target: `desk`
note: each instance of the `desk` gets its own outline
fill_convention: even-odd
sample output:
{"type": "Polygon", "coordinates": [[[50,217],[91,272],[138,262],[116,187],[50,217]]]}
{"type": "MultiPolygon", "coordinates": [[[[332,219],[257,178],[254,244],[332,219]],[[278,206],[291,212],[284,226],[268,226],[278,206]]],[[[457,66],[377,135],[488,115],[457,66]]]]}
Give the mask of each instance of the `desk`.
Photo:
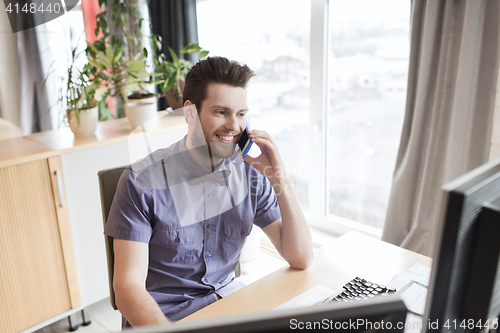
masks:
{"type": "Polygon", "coordinates": [[[358,276],[380,284],[387,284],[395,276],[403,272],[417,262],[430,268],[432,262],[430,258],[372,238],[355,232],[349,232],[330,243],[315,250],[315,258],[310,268],[306,270],[299,270],[285,267],[245,287],[199,311],[183,319],[182,322],[245,313],[269,310],[281,304],[302,293],[318,284],[322,284],[334,290],[353,278],[358,276]]]}

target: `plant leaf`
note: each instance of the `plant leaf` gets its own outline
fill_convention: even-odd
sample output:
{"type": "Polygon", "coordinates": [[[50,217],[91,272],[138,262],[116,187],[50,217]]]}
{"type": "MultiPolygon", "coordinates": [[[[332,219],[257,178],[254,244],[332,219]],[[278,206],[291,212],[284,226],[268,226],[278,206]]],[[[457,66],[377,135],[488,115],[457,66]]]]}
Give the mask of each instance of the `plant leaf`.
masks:
{"type": "Polygon", "coordinates": [[[116,63],[121,59],[123,51],[121,49],[115,57],[114,56],[113,62],[116,63]]]}
{"type": "Polygon", "coordinates": [[[135,72],[140,70],[144,68],[145,67],[144,63],[140,60],[132,60],[127,62],[126,61],[127,67],[127,71],[131,72],[135,72]]]}
{"type": "Polygon", "coordinates": [[[94,95],[94,99],[97,101],[101,101],[106,93],[108,92],[108,90],[107,86],[102,86],[98,88],[97,88],[94,95]]]}
{"type": "MultiPolygon", "coordinates": [[[[111,53],[111,58],[108,59],[106,54],[103,52],[98,50],[97,55],[102,62],[106,67],[111,67],[111,63],[113,59],[113,57],[111,53]]],[[[106,50],[110,50],[109,48],[106,50]]]]}
{"type": "Polygon", "coordinates": [[[107,48],[106,51],[106,58],[111,62],[113,61],[114,57],[114,52],[112,48],[107,48]]]}
{"type": "Polygon", "coordinates": [[[169,47],[169,51],[173,60],[176,65],[180,64],[179,63],[179,59],[173,50],[169,47]]]}
{"type": "Polygon", "coordinates": [[[170,75],[161,88],[162,92],[164,92],[168,91],[172,88],[176,81],[175,73],[171,74],[173,75],[170,75]]]}
{"type": "Polygon", "coordinates": [[[180,52],[183,53],[192,54],[198,52],[202,49],[199,45],[200,44],[194,43],[190,43],[181,49],[180,52]]]}

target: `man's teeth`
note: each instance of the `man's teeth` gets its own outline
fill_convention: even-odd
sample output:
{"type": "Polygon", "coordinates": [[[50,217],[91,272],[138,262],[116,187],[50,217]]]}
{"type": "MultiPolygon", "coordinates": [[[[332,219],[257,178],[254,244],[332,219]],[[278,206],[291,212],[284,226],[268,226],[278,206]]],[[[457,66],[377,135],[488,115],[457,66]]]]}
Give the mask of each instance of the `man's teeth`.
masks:
{"type": "Polygon", "coordinates": [[[219,135],[220,138],[226,141],[232,141],[233,137],[234,136],[221,136],[219,135]]]}

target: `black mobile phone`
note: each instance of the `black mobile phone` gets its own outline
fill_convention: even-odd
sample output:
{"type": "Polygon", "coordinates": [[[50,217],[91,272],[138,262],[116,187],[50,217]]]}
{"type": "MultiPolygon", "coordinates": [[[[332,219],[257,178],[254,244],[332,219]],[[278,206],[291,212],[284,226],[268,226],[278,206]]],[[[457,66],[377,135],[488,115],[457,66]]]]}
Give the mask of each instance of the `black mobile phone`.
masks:
{"type": "Polygon", "coordinates": [[[252,145],[252,142],[248,134],[248,123],[240,138],[237,143],[239,147],[242,157],[245,157],[250,149],[252,145]]]}

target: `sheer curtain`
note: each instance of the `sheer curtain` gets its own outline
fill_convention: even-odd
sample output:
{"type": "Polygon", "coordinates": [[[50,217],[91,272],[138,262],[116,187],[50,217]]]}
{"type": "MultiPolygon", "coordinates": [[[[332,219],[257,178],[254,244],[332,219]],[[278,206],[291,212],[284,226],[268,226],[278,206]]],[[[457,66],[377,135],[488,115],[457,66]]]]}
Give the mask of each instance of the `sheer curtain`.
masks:
{"type": "Polygon", "coordinates": [[[45,18],[41,15],[36,16],[28,14],[19,16],[16,24],[19,32],[13,33],[6,12],[1,12],[0,17],[0,71],[2,75],[0,79],[0,115],[21,128],[24,134],[29,134],[41,131],[49,130],[57,126],[57,114],[49,113],[49,109],[58,99],[49,100],[54,84],[47,84],[47,89],[41,89],[51,63],[56,57],[51,51],[48,43],[49,33],[46,29],[45,18]]]}
{"type": "Polygon", "coordinates": [[[441,187],[445,183],[488,161],[490,145],[499,60],[500,4],[497,0],[477,0],[473,1],[455,0],[440,1],[428,0],[412,0],[410,63],[405,117],[395,169],[383,235],[383,240],[429,256],[433,256],[441,210],[441,187]]]}
{"type": "Polygon", "coordinates": [[[0,73],[3,73],[0,76],[0,116],[18,126],[20,126],[20,113],[16,110],[20,110],[20,96],[19,89],[20,85],[19,78],[19,61],[17,55],[17,39],[11,28],[6,11],[0,11],[0,73]]]}

